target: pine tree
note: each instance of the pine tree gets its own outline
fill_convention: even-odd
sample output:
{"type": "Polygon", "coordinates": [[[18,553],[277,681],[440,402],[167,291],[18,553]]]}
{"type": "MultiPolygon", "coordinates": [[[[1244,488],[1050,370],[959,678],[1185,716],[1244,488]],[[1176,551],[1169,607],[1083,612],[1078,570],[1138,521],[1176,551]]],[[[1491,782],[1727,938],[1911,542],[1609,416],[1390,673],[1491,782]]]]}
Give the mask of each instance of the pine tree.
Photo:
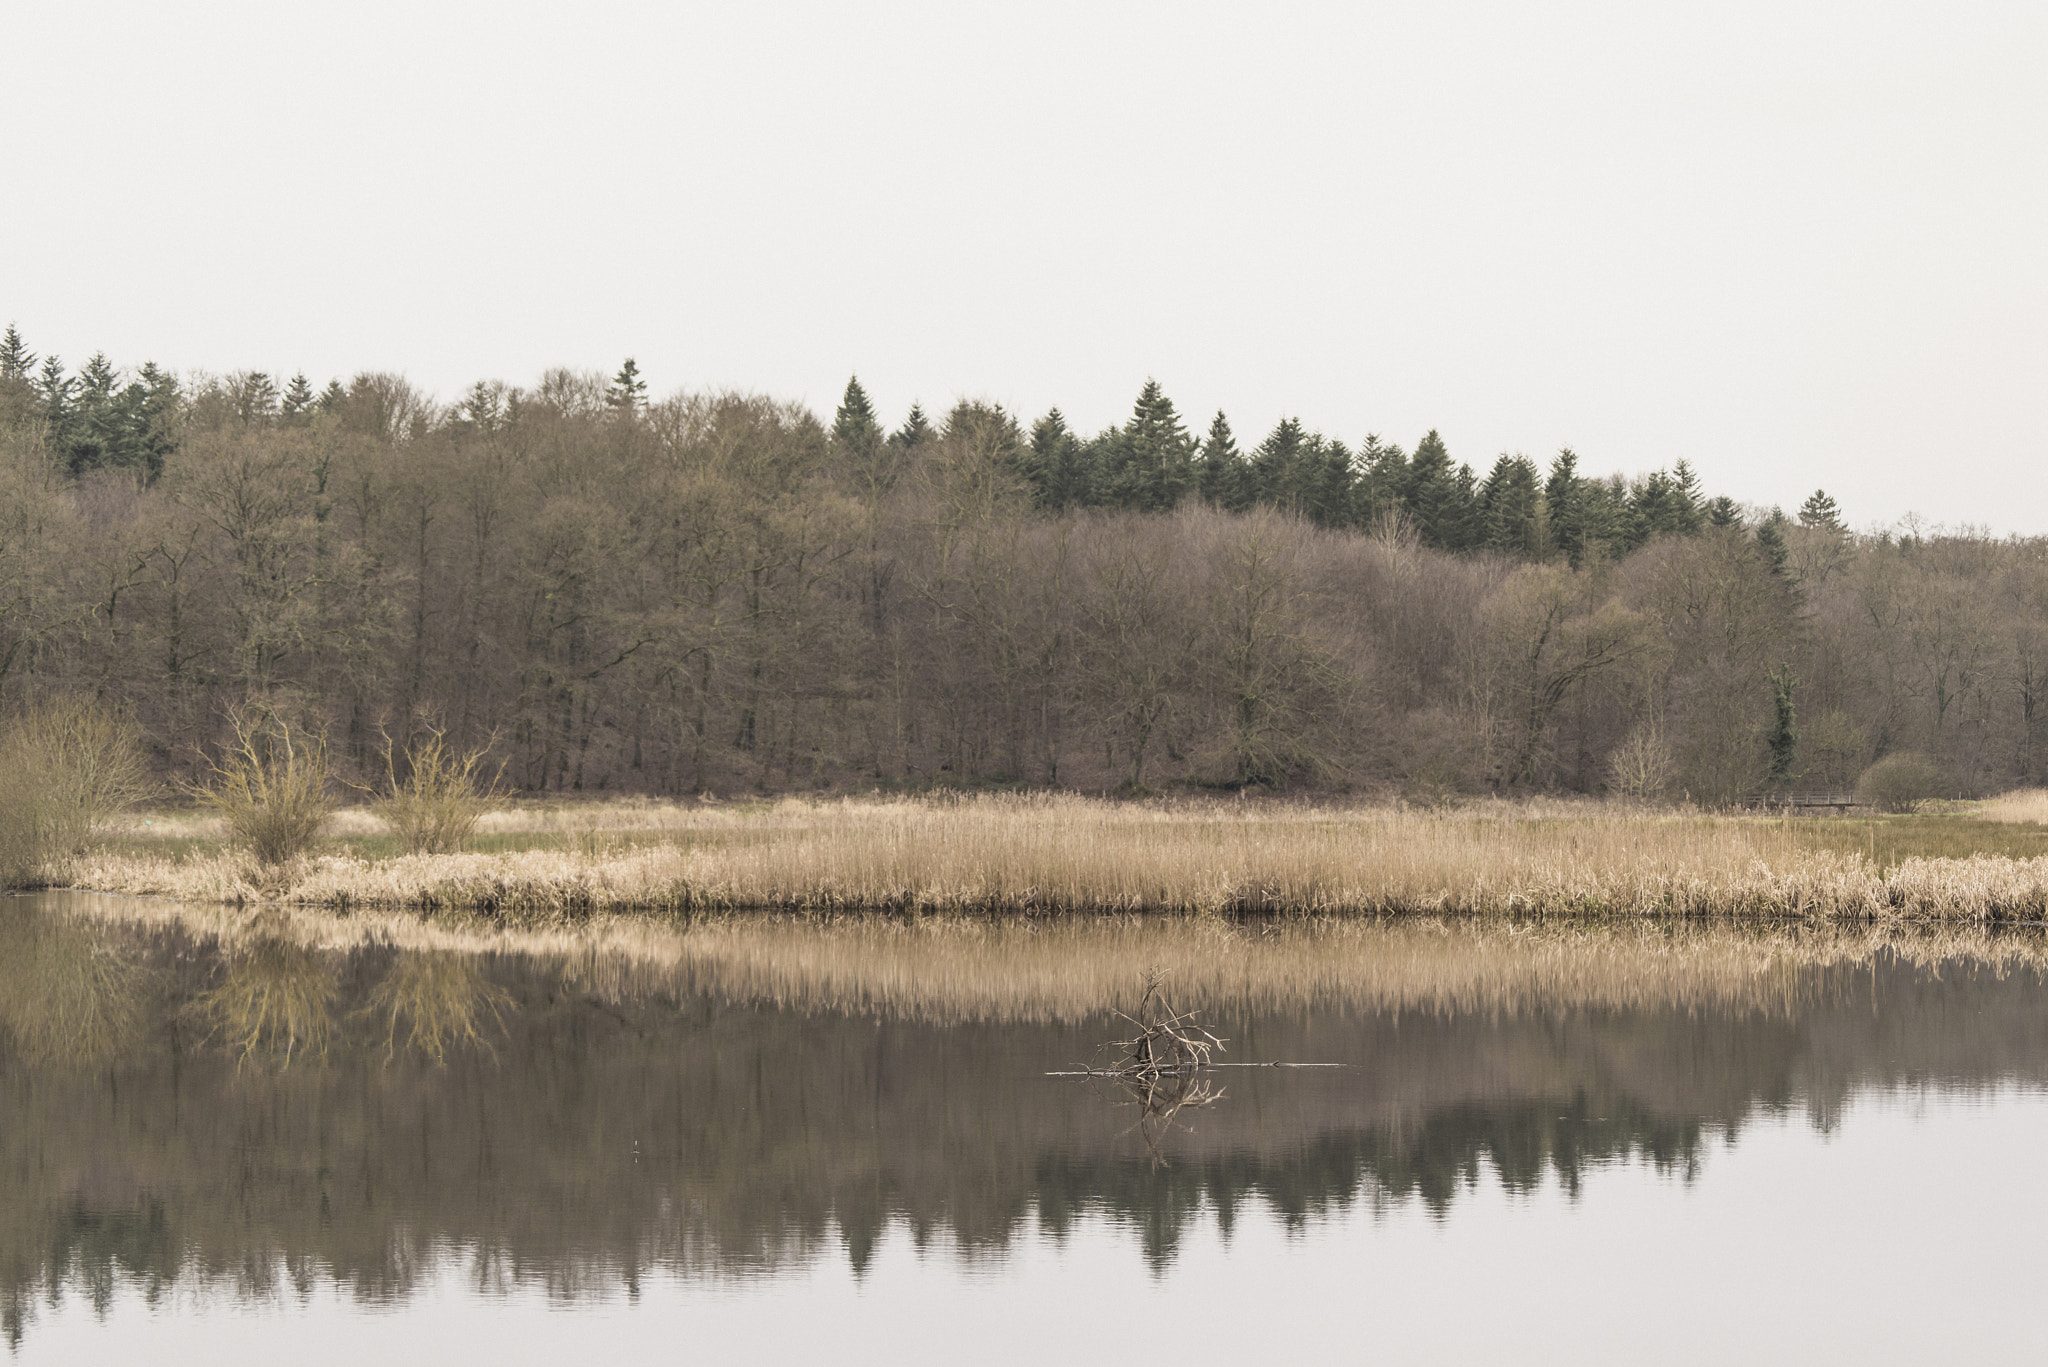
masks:
{"type": "Polygon", "coordinates": [[[10,323],[0,341],[0,381],[28,381],[32,376],[37,358],[33,353],[29,352],[16,326],[10,323]]]}
{"type": "Polygon", "coordinates": [[[282,416],[286,424],[292,426],[304,426],[309,420],[316,400],[316,396],[306,375],[301,371],[293,376],[286,386],[282,401],[282,416]]]}
{"type": "Polygon", "coordinates": [[[1672,517],[1674,530],[1682,535],[1694,535],[1700,530],[1705,504],[1704,493],[1698,476],[1687,460],[1681,459],[1674,464],[1671,479],[1674,504],[1672,517]]]}
{"type": "Polygon", "coordinates": [[[1756,529],[1755,540],[1769,570],[1774,576],[1783,577],[1786,571],[1788,551],[1781,529],[1786,520],[1782,510],[1774,508],[1771,513],[1756,529]]]}
{"type": "Polygon", "coordinates": [[[1218,410],[1200,450],[1197,484],[1200,497],[1212,506],[1232,511],[1242,511],[1249,503],[1242,457],[1235,443],[1232,430],[1224,413],[1218,410]]]}
{"type": "Polygon", "coordinates": [[[1147,511],[1165,511],[1173,508],[1194,485],[1194,443],[1182,426],[1176,409],[1155,379],[1148,379],[1134,406],[1133,415],[1116,438],[1108,454],[1106,500],[1115,506],[1147,511]]]}
{"type": "Polygon", "coordinates": [[[1707,504],[1706,515],[1709,524],[1717,528],[1737,527],[1741,524],[1740,512],[1733,499],[1726,495],[1720,495],[1707,504]]]}
{"type": "Polygon", "coordinates": [[[1397,443],[1382,444],[1377,434],[1368,434],[1359,453],[1360,474],[1355,496],[1357,521],[1368,528],[1384,514],[1400,512],[1405,508],[1404,491],[1408,482],[1409,468],[1406,454],[1397,443]]]}
{"type": "Polygon", "coordinates": [[[1042,510],[1054,512],[1091,502],[1085,446],[1068,428],[1060,410],[1055,407],[1033,425],[1024,456],[1024,472],[1033,489],[1034,504],[1042,510]]]}
{"type": "Polygon", "coordinates": [[[1537,469],[1532,461],[1520,456],[1501,454],[1481,487],[1479,499],[1481,524],[1479,542],[1486,549],[1534,558],[1541,552],[1541,494],[1537,469]]]}
{"type": "Polygon", "coordinates": [[[870,401],[856,376],[850,377],[835,415],[832,432],[834,440],[846,458],[860,465],[870,463],[885,437],[870,401]]]}
{"type": "Polygon", "coordinates": [[[1300,509],[1304,504],[1305,484],[1303,468],[1310,444],[1299,420],[1291,417],[1282,419],[1251,454],[1247,467],[1247,502],[1263,503],[1277,507],[1300,509]]]}
{"type": "Polygon", "coordinates": [[[1824,490],[1817,489],[1800,507],[1796,518],[1802,526],[1838,534],[1844,530],[1838,505],[1824,490]]]}
{"type": "Polygon", "coordinates": [[[334,378],[324,387],[317,402],[317,406],[322,413],[338,413],[347,402],[347,392],[339,379],[334,378]]]}
{"type": "Polygon", "coordinates": [[[1327,527],[1349,526],[1355,524],[1355,482],[1356,470],[1350,450],[1341,440],[1324,438],[1319,434],[1311,434],[1306,474],[1304,506],[1310,517],[1319,525],[1327,527]]]}
{"type": "Polygon", "coordinates": [[[914,402],[903,426],[889,437],[890,444],[907,453],[935,439],[936,434],[918,402],[914,402]]]}
{"type": "Polygon", "coordinates": [[[477,431],[488,433],[497,430],[502,416],[502,386],[481,380],[474,382],[459,406],[462,419],[477,431]]]}
{"type": "Polygon", "coordinates": [[[1544,498],[1551,540],[1566,557],[1571,567],[1578,568],[1586,551],[1587,527],[1585,482],[1576,474],[1577,458],[1570,448],[1563,448],[1553,460],[1544,488],[1544,498]]]}
{"type": "Polygon", "coordinates": [[[612,380],[605,397],[606,404],[628,417],[632,417],[644,408],[648,388],[638,369],[636,361],[629,356],[612,380]]]}
{"type": "Polygon", "coordinates": [[[1438,432],[1433,429],[1418,443],[1408,468],[1403,500],[1425,545],[1453,551],[1463,548],[1472,482],[1469,466],[1461,471],[1454,467],[1447,449],[1438,432]]]}

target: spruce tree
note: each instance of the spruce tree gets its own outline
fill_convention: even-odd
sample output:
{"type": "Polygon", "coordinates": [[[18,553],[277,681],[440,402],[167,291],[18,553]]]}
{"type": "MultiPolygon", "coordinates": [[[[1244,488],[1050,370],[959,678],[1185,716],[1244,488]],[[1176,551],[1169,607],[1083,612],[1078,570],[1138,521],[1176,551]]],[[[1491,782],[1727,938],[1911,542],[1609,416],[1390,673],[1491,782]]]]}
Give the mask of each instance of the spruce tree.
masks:
{"type": "Polygon", "coordinates": [[[1687,460],[1681,459],[1674,464],[1671,479],[1673,498],[1672,529],[1682,535],[1693,535],[1699,531],[1704,513],[1705,499],[1698,475],[1687,460]]]}
{"type": "Polygon", "coordinates": [[[1409,463],[1403,500],[1425,545],[1453,551],[1463,548],[1472,480],[1469,466],[1462,473],[1453,466],[1448,450],[1437,431],[1432,428],[1418,444],[1409,463]]]}
{"type": "Polygon", "coordinates": [[[1838,505],[1824,490],[1817,490],[1803,502],[1797,514],[1801,526],[1838,534],[1844,530],[1838,505]]]}
{"type": "Polygon", "coordinates": [[[1737,527],[1741,524],[1740,512],[1733,499],[1726,495],[1721,495],[1712,500],[1707,506],[1706,511],[1707,520],[1710,525],[1717,528],[1737,527]]]}
{"type": "Polygon", "coordinates": [[[1357,521],[1368,528],[1384,514],[1401,512],[1405,507],[1404,496],[1409,474],[1408,458],[1398,443],[1382,444],[1377,434],[1369,434],[1362,445],[1358,459],[1360,473],[1355,496],[1357,521]]]}
{"type": "Polygon", "coordinates": [[[1200,450],[1197,486],[1201,498],[1212,506],[1232,511],[1242,511],[1249,503],[1242,457],[1235,443],[1232,430],[1224,413],[1218,410],[1200,450]]]}
{"type": "Polygon", "coordinates": [[[889,445],[869,399],[856,377],[850,376],[835,415],[832,431],[832,444],[855,486],[869,499],[876,498],[895,482],[895,450],[889,445]]]}
{"type": "Polygon", "coordinates": [[[1264,503],[1276,507],[1299,509],[1305,506],[1303,468],[1310,444],[1299,419],[1283,418],[1252,453],[1247,466],[1248,502],[1264,503]]]}
{"type": "Polygon", "coordinates": [[[936,433],[923,411],[920,403],[915,401],[903,425],[888,438],[890,444],[907,454],[935,439],[936,433]]]}
{"type": "Polygon", "coordinates": [[[0,381],[28,381],[32,376],[37,357],[28,350],[16,326],[10,323],[0,341],[0,381]]]}
{"type": "Polygon", "coordinates": [[[282,401],[282,416],[286,424],[292,426],[304,426],[310,419],[316,396],[306,375],[302,370],[293,376],[286,386],[282,401]]]}
{"type": "Polygon", "coordinates": [[[335,378],[330,380],[321,393],[317,403],[319,410],[324,413],[338,413],[347,401],[347,392],[339,379],[335,378]]]}
{"type": "Polygon", "coordinates": [[[605,400],[608,405],[628,417],[634,416],[644,408],[648,388],[638,369],[636,361],[629,356],[614,377],[606,393],[605,400]]]}
{"type": "Polygon", "coordinates": [[[1356,520],[1355,497],[1356,468],[1350,450],[1341,440],[1324,438],[1319,434],[1311,434],[1304,486],[1304,507],[1313,521],[1324,527],[1354,526],[1356,520]]]}
{"type": "Polygon", "coordinates": [[[1769,570],[1774,576],[1781,577],[1785,575],[1788,556],[1788,551],[1781,529],[1786,520],[1782,510],[1774,508],[1771,513],[1756,529],[1755,540],[1769,570]]]}
{"type": "Polygon", "coordinates": [[[1107,501],[1116,506],[1145,511],[1165,511],[1173,508],[1194,485],[1194,442],[1185,431],[1175,408],[1155,378],[1148,380],[1135,403],[1132,415],[1111,446],[1109,467],[1105,472],[1107,501]]]}
{"type": "Polygon", "coordinates": [[[1490,550],[1533,558],[1540,553],[1541,496],[1537,468],[1526,457],[1501,454],[1481,487],[1479,499],[1481,524],[1479,544],[1490,550]]]}
{"type": "Polygon", "coordinates": [[[1025,450],[1024,465],[1026,477],[1032,486],[1034,503],[1041,510],[1054,512],[1091,502],[1086,454],[1083,442],[1067,427],[1063,414],[1056,406],[1033,425],[1025,450]]]}
{"type": "Polygon", "coordinates": [[[1544,488],[1544,498],[1551,541],[1565,555],[1571,567],[1578,567],[1586,550],[1587,530],[1585,482],[1576,474],[1577,458],[1569,448],[1563,448],[1553,460],[1544,488]]]}

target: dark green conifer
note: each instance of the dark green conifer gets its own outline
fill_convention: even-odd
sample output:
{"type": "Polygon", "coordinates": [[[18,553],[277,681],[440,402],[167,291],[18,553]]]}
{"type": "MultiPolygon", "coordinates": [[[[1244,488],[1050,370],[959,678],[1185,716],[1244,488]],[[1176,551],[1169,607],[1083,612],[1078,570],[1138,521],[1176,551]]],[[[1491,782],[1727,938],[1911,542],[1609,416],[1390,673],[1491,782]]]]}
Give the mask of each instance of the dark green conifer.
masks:
{"type": "Polygon", "coordinates": [[[1194,487],[1194,442],[1186,432],[1173,405],[1155,379],[1148,379],[1135,403],[1132,416],[1108,450],[1106,501],[1116,506],[1145,511],[1167,511],[1194,487]]]}
{"type": "Polygon", "coordinates": [[[288,383],[283,394],[281,411],[284,422],[291,426],[304,426],[309,420],[316,400],[316,396],[306,375],[301,371],[294,375],[288,383]]]}
{"type": "Polygon", "coordinates": [[[1725,528],[1739,526],[1741,522],[1740,512],[1733,499],[1726,495],[1720,495],[1707,504],[1706,515],[1708,523],[1717,528],[1725,528]]]}
{"type": "Polygon", "coordinates": [[[1060,410],[1054,407],[1033,425],[1026,448],[1024,461],[1026,478],[1032,484],[1034,504],[1042,510],[1055,511],[1086,504],[1091,500],[1085,446],[1068,427],[1060,410]]]}
{"type": "Polygon", "coordinates": [[[1539,556],[1542,550],[1541,490],[1537,468],[1527,457],[1501,454],[1481,487],[1479,498],[1481,523],[1480,544],[1489,550],[1531,558],[1539,556]]]}
{"type": "Polygon", "coordinates": [[[1837,534],[1844,530],[1838,505],[1824,490],[1817,489],[1800,507],[1797,517],[1801,526],[1837,534]]]}
{"type": "Polygon", "coordinates": [[[28,381],[32,376],[37,358],[26,346],[15,325],[10,324],[0,339],[0,381],[28,381]]]}
{"type": "Polygon", "coordinates": [[[889,442],[907,454],[934,439],[937,435],[918,402],[914,402],[903,426],[890,436],[889,442]]]}
{"type": "Polygon", "coordinates": [[[1587,518],[1584,482],[1576,473],[1577,458],[1569,448],[1563,448],[1553,460],[1544,488],[1544,497],[1550,540],[1574,568],[1579,565],[1586,548],[1587,518]]]}
{"type": "Polygon", "coordinates": [[[628,357],[613,378],[605,396],[606,404],[630,418],[644,408],[648,388],[638,369],[635,359],[628,357]]]}
{"type": "Polygon", "coordinates": [[[1202,444],[1199,457],[1198,490],[1203,500],[1212,506],[1232,511],[1242,511],[1249,502],[1242,456],[1235,443],[1232,430],[1224,413],[1219,409],[1213,420],[1207,437],[1202,444]]]}

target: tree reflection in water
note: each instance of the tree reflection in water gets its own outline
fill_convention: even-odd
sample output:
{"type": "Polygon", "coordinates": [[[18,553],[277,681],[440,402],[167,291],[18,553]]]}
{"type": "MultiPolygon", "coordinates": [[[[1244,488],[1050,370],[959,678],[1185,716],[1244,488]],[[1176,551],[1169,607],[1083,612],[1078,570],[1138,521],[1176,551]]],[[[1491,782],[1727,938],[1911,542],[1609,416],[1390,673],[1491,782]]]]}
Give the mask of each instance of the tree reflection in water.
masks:
{"type": "Polygon", "coordinates": [[[1334,1070],[1234,1070],[1221,1106],[1195,1073],[1161,1074],[1153,1088],[1118,1094],[1138,1116],[1052,1070],[1122,1032],[1108,1016],[941,1023],[877,1010],[802,1010],[688,985],[621,989],[583,960],[403,953],[379,942],[332,949],[251,933],[224,944],[189,932],[44,915],[30,898],[0,908],[0,1321],[17,1338],[45,1298],[73,1293],[102,1305],[117,1285],[262,1298],[333,1284],[369,1302],[404,1297],[452,1261],[477,1285],[536,1284],[565,1299],[635,1285],[648,1274],[733,1277],[834,1253],[862,1269],[892,1225],[981,1256],[1100,1217],[1130,1231],[1147,1262],[1165,1268],[1189,1229],[1259,1209],[1300,1227],[1353,1207],[1415,1206],[1454,1220],[1460,1192],[1487,1175],[1514,1191],[1581,1190],[1598,1166],[1627,1159],[1688,1179],[1719,1136],[1791,1109],[1826,1127],[1862,1092],[1899,1087],[1983,1088],[2048,1081],[2048,1018],[2040,975],[1960,957],[1914,962],[1891,950],[1774,968],[1756,999],[1631,1005],[1561,996],[1499,1008],[1400,1011],[1318,1003],[1204,1012],[1238,1058],[1341,1062],[1334,1070]]]}

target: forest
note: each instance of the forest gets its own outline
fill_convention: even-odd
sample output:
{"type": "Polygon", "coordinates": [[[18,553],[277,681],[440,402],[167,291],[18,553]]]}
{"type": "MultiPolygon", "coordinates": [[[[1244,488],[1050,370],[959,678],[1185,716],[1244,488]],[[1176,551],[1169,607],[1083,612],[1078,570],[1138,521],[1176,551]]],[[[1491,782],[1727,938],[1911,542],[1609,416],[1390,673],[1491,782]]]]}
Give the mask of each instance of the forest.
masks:
{"type": "Polygon", "coordinates": [[[2039,781],[2048,683],[2048,542],[1906,525],[1857,533],[1823,492],[1790,515],[1708,494],[1690,465],[1633,476],[1583,474],[1573,453],[1459,463],[1435,431],[1406,448],[1368,435],[1354,447],[1288,420],[1242,445],[1222,413],[1204,427],[1147,382],[1124,424],[1092,436],[971,400],[887,427],[855,379],[831,416],[745,392],[653,396],[631,360],[614,375],[553,370],[530,388],[483,382],[448,404],[382,372],[316,385],[257,372],[182,377],[93,357],[74,373],[9,329],[0,344],[0,705],[89,696],[132,718],[166,779],[201,771],[236,712],[255,708],[328,735],[338,763],[368,772],[386,739],[438,728],[459,746],[485,746],[518,791],[672,795],[1038,786],[1134,793],[1192,789],[1399,794],[1427,802],[1486,792],[1564,791],[1730,805],[1789,789],[1843,788],[1886,755],[1918,755],[1959,796],[2039,781]]]}

